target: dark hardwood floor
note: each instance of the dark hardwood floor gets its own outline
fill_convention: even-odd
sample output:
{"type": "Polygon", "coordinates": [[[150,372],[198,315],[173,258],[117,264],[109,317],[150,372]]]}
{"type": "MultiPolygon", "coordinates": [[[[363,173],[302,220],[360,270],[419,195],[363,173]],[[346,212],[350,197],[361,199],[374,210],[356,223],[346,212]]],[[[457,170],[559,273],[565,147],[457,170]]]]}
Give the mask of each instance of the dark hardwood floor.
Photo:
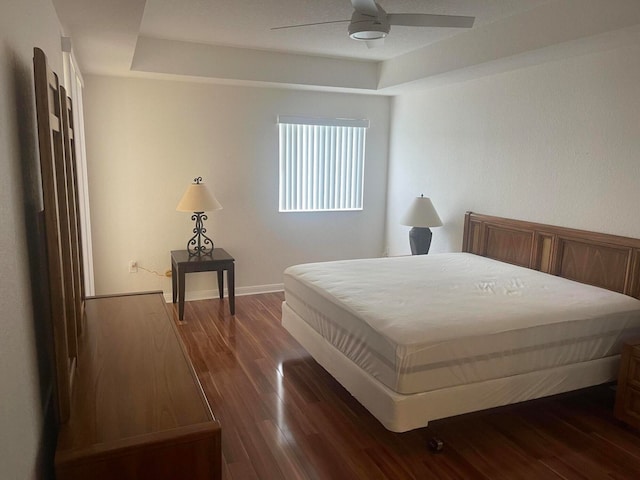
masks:
{"type": "Polygon", "coordinates": [[[226,299],[186,302],[184,322],[179,327],[214,413],[222,425],[223,478],[229,479],[510,479],[640,479],[640,434],[616,421],[612,416],[614,392],[606,386],[432,422],[428,427],[402,434],[388,432],[320,366],[306,352],[280,325],[282,293],[236,297],[236,317],[230,317],[226,299]],[[445,441],[444,451],[435,454],[428,451],[427,442],[434,435],[445,441]]]}

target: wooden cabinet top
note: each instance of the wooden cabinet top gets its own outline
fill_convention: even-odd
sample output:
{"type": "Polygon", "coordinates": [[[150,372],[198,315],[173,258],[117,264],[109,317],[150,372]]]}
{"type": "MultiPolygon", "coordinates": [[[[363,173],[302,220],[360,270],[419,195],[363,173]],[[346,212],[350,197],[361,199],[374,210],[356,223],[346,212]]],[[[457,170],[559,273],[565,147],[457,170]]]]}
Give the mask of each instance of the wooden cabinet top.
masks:
{"type": "Polygon", "coordinates": [[[80,457],[90,451],[100,450],[104,453],[156,441],[164,441],[175,436],[208,434],[219,429],[174,325],[166,310],[161,293],[94,298],[86,300],[86,325],[78,358],[78,372],[75,378],[70,421],[60,427],[56,459],[57,464],[80,457]]]}

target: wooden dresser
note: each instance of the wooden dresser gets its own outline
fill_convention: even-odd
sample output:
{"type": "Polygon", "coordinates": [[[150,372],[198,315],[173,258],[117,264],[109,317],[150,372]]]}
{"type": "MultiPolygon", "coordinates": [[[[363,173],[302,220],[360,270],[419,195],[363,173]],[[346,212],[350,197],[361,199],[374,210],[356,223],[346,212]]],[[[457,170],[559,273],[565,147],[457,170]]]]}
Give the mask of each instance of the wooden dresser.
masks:
{"type": "Polygon", "coordinates": [[[60,427],[55,462],[57,480],[80,479],[98,480],[103,479],[217,479],[221,477],[221,433],[219,424],[214,418],[174,324],[167,311],[161,293],[86,299],[86,325],[80,341],[77,372],[73,388],[70,419],[60,427]]]}
{"type": "Polygon", "coordinates": [[[640,428],[640,339],[624,343],[622,352],[614,413],[617,418],[637,428],[640,428]]]}

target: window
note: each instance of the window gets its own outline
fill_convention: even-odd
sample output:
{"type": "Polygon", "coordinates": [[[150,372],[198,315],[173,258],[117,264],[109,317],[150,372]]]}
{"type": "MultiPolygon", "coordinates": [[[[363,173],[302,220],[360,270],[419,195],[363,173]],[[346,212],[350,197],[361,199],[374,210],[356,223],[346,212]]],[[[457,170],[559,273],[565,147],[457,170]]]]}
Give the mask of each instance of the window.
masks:
{"type": "Polygon", "coordinates": [[[279,116],[279,210],[284,212],[359,210],[363,209],[363,190],[366,130],[370,124],[368,120],[313,118],[294,116],[279,116]]]}

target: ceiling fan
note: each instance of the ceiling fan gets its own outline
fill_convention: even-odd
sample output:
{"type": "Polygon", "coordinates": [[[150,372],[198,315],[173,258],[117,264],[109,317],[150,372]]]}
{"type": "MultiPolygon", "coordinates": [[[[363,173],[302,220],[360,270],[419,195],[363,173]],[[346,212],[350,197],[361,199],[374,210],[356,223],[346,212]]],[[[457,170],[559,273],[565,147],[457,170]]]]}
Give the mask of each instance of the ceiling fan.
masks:
{"type": "Polygon", "coordinates": [[[400,26],[469,28],[473,26],[475,17],[467,16],[424,14],[389,14],[374,0],[351,0],[354,11],[350,20],[340,20],[293,25],[271,28],[274,30],[303,27],[334,23],[349,22],[348,30],[350,38],[355,40],[364,41],[369,49],[384,44],[384,38],[390,33],[391,25],[400,26]]]}

